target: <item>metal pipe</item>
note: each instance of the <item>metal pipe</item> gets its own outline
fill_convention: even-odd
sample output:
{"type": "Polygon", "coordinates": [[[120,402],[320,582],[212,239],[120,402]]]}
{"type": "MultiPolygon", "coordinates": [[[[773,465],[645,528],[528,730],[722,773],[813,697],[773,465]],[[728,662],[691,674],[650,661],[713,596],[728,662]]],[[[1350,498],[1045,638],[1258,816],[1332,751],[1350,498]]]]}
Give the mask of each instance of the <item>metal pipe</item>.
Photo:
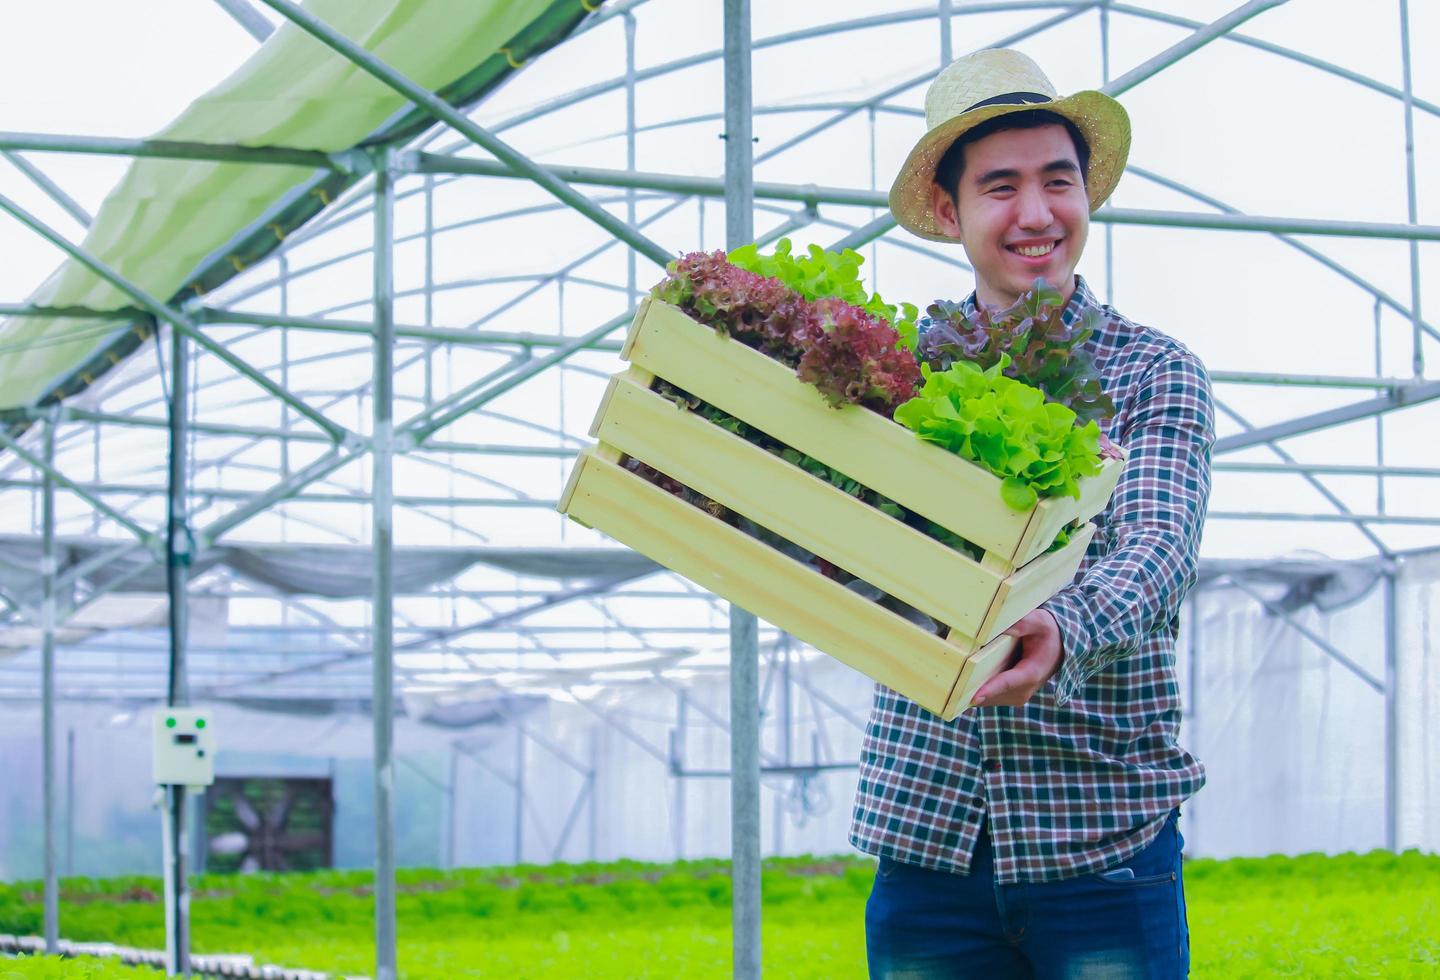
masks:
{"type": "Polygon", "coordinates": [[[942,71],[953,60],[951,23],[952,19],[952,7],[951,0],[939,0],[939,8],[938,15],[940,39],[940,67],[942,71]]]}
{"type": "Polygon", "coordinates": [[[1169,48],[1104,86],[1101,90],[1112,96],[1123,93],[1168,67],[1189,54],[1231,31],[1260,13],[1283,4],[1287,0],[1250,0],[1226,15],[1197,30],[1187,38],[1169,48]]]}
{"type": "Polygon", "coordinates": [[[1385,848],[1393,853],[1398,853],[1401,792],[1399,677],[1399,633],[1396,573],[1391,570],[1384,575],[1384,653],[1385,743],[1386,747],[1385,770],[1385,848]]]}
{"type": "MultiPolygon", "coordinates": [[[[1212,214],[1166,210],[1104,207],[1092,215],[1091,221],[1106,224],[1281,233],[1402,240],[1440,241],[1440,226],[1237,214],[1212,214]]],[[[685,175],[554,165],[548,169],[570,183],[649,189],[666,193],[720,198],[725,194],[724,179],[685,175]]],[[[886,192],[855,188],[756,181],[753,186],[756,199],[864,207],[887,207],[886,192]]],[[[413,169],[420,173],[448,173],[513,178],[525,176],[495,161],[419,153],[413,169]]]]}
{"type": "MultiPolygon", "coordinates": [[[[417,325],[395,325],[396,338],[409,338],[468,345],[513,345],[525,347],[558,347],[573,339],[560,335],[525,332],[501,332],[417,325]]],[[[287,316],[219,309],[207,307],[200,312],[200,321],[209,324],[233,324],[272,327],[298,328],[374,336],[376,326],[369,321],[330,319],[312,316],[287,316]]],[[[618,352],[621,346],[619,342],[599,341],[589,349],[618,352]]]]}
{"type": "Polygon", "coordinates": [[[1387,394],[1342,407],[1319,412],[1230,436],[1221,437],[1215,442],[1214,450],[1216,454],[1234,451],[1252,446],[1370,417],[1389,410],[1420,404],[1440,397],[1440,380],[1410,385],[1387,394]]]}
{"type": "MultiPolygon", "coordinates": [[[[1402,92],[1373,78],[1299,51],[1249,36],[1231,32],[1226,35],[1224,40],[1267,52],[1341,78],[1398,100],[1403,98],[1402,92]]],[[[1195,29],[1203,27],[1204,23],[1164,12],[1105,0],[1110,10],[1147,20],[1195,29]]],[[[1416,98],[1413,103],[1423,111],[1440,117],[1440,105],[1416,98]]]]}
{"type": "Polygon", "coordinates": [[[152,538],[151,532],[133,521],[124,514],[106,504],[98,498],[26,450],[0,427],[0,444],[11,451],[18,458],[40,471],[46,477],[69,490],[107,517],[124,527],[142,541],[149,543],[152,538]]]}
{"type": "MultiPolygon", "coordinates": [[[[1420,478],[1440,478],[1440,467],[1412,467],[1388,465],[1342,464],[1234,462],[1216,462],[1212,467],[1216,471],[1293,474],[1302,473],[1361,476],[1415,477],[1420,478]]],[[[1383,508],[1377,508],[1377,513],[1383,513],[1383,508]]]]}
{"type": "Polygon", "coordinates": [[[355,157],[344,153],[334,154],[317,151],[282,147],[256,147],[169,140],[137,139],[14,132],[0,132],[0,150],[52,152],[228,162],[298,166],[349,172],[354,169],[355,157]]]}
{"type": "Polygon", "coordinates": [[[245,0],[216,0],[217,4],[223,8],[229,15],[257,41],[262,43],[269,38],[274,31],[274,26],[245,0]]]}
{"type": "MultiPolygon", "coordinates": [[[[172,329],[169,398],[169,448],[167,486],[167,532],[166,536],[169,650],[167,676],[166,703],[173,708],[190,704],[186,659],[188,620],[187,593],[192,550],[188,524],[187,482],[189,473],[187,450],[187,424],[190,406],[188,345],[183,331],[172,329]]],[[[188,884],[188,840],[185,832],[186,786],[172,784],[165,787],[167,814],[164,828],[167,836],[165,895],[167,906],[167,967],[171,975],[190,976],[190,898],[188,884]]]]}
{"type": "MultiPolygon", "coordinates": [[[[575,454],[573,449],[561,447],[442,442],[437,440],[428,443],[427,448],[438,452],[486,455],[526,456],[570,458],[575,454]]],[[[289,430],[232,424],[194,421],[190,427],[193,432],[235,436],[245,436],[291,441],[331,444],[331,440],[322,433],[299,430],[289,430]]],[[[90,422],[149,428],[164,428],[167,424],[164,419],[102,412],[65,405],[62,410],[61,421],[90,422]]],[[[84,489],[98,492],[113,484],[76,484],[84,489]]],[[[31,408],[24,413],[27,418],[41,418],[45,409],[31,408]]]]}
{"type": "MultiPolygon", "coordinates": [[[[1339,497],[1315,476],[1307,473],[1301,473],[1303,479],[1318,491],[1339,512],[1349,516],[1356,529],[1380,554],[1389,555],[1391,550],[1382,539],[1370,528],[1354,518],[1353,511],[1344,500],[1339,497]]],[[[1248,433],[1256,431],[1256,427],[1227,404],[1226,400],[1215,398],[1215,407],[1234,420],[1248,433]]],[[[1272,439],[1264,443],[1285,463],[1296,463],[1295,458],[1282,446],[1272,439]]]]}
{"type": "Polygon", "coordinates": [[[1211,511],[1207,517],[1217,520],[1278,521],[1294,521],[1328,523],[1349,523],[1358,525],[1377,524],[1390,524],[1404,526],[1440,526],[1440,516],[1405,516],[1390,514],[1332,514],[1250,511],[1211,511]]]}
{"type": "MultiPolygon", "coordinates": [[[[1409,29],[1408,0],[1399,0],[1399,7],[1404,117],[1406,177],[1407,181],[1407,219],[1411,225],[1418,224],[1414,135],[1414,103],[1411,72],[1411,57],[1409,29]]],[[[1420,379],[1424,374],[1424,357],[1421,328],[1421,291],[1419,245],[1413,238],[1409,244],[1409,254],[1411,289],[1411,312],[1413,344],[1412,353],[1412,370],[1415,377],[1420,379]]]]}
{"type": "MultiPolygon", "coordinates": [[[[1322,252],[1290,236],[1276,233],[1277,239],[1319,263],[1370,294],[1378,301],[1409,318],[1411,310],[1369,281],[1322,252]]],[[[1242,214],[1241,210],[1233,207],[1220,200],[1177,181],[1133,164],[1127,164],[1127,171],[1229,214],[1242,214]]],[[[1440,331],[1421,320],[1421,329],[1440,340],[1440,331]]]]}
{"type": "Polygon", "coordinates": [[[65,874],[72,877],[75,873],[74,860],[74,831],[76,806],[75,781],[75,764],[76,760],[75,743],[75,730],[72,725],[67,732],[65,831],[66,831],[65,846],[65,874]]]}
{"type": "Polygon", "coordinates": [[[42,777],[44,905],[43,915],[45,946],[47,953],[54,955],[59,953],[59,887],[56,870],[55,731],[55,649],[56,615],[55,480],[52,474],[55,452],[55,423],[53,417],[44,424],[44,458],[48,468],[43,477],[42,508],[41,611],[42,641],[41,672],[42,698],[42,777]]]}
{"type": "Polygon", "coordinates": [[[203,335],[189,317],[157,299],[81,247],[75,245],[5,196],[0,194],[0,210],[6,211],[87,268],[128,295],[151,314],[184,331],[214,355],[276,397],[284,401],[329,433],[338,442],[352,436],[344,428],[313,409],[243,361],[221,345],[203,335]]]}
{"type": "MultiPolygon", "coordinates": [[[[730,604],[730,684],[732,919],[733,976],[740,980],[758,980],[761,974],[760,728],[758,681],[758,622],[755,614],[730,604]]],[[[727,249],[733,249],[752,242],[755,192],[753,166],[751,64],[751,13],[749,0],[724,0],[725,211],[727,249]]]]}
{"type": "Polygon", "coordinates": [[[671,259],[671,253],[573,189],[550,170],[539,165],[438,97],[289,0],[261,0],[268,6],[359,67],[402,95],[435,118],[443,122],[613,235],[662,266],[671,259]]]}
{"type": "Polygon", "coordinates": [[[467,390],[462,398],[451,397],[440,401],[431,409],[405,422],[397,428],[397,435],[413,439],[415,447],[424,444],[432,434],[568,357],[573,353],[588,347],[598,340],[631,321],[636,313],[632,308],[589,332],[558,348],[546,356],[529,361],[505,376],[473,392],[467,390]]]}
{"type": "Polygon", "coordinates": [[[393,708],[394,663],[393,658],[393,451],[394,283],[392,245],[394,208],[390,150],[381,148],[375,154],[374,257],[373,265],[375,338],[373,389],[374,432],[372,438],[374,499],[372,540],[374,549],[373,636],[373,722],[376,867],[375,871],[376,980],[395,980],[397,975],[394,805],[393,708]]]}
{"type": "Polygon", "coordinates": [[[88,228],[93,220],[91,215],[42,171],[20,154],[5,150],[0,152],[0,158],[4,158],[29,179],[82,226],[88,228]]]}
{"type": "Polygon", "coordinates": [[[1409,378],[1390,378],[1375,376],[1280,374],[1260,372],[1228,371],[1210,371],[1211,382],[1226,384],[1239,384],[1296,387],[1311,387],[1353,389],[1372,389],[1399,391],[1415,384],[1414,380],[1409,378]]]}
{"type": "MultiPolygon", "coordinates": [[[[207,489],[192,490],[192,496],[206,502],[238,500],[246,502],[246,507],[226,514],[213,525],[208,525],[195,535],[196,541],[209,547],[220,536],[274,504],[283,501],[322,503],[369,504],[371,496],[360,490],[349,493],[292,493],[298,484],[313,482],[325,474],[298,471],[268,492],[259,495],[247,490],[207,489]]],[[[496,498],[394,495],[395,505],[411,507],[484,507],[552,509],[558,501],[551,498],[496,498]]],[[[165,487],[133,484],[97,484],[86,487],[96,492],[132,496],[157,496],[166,493],[165,487]]],[[[8,479],[0,479],[0,488],[36,490],[41,487],[43,481],[8,479]]],[[[353,456],[338,457],[331,454],[318,461],[326,469],[334,469],[351,460],[353,456]]],[[[561,458],[574,458],[575,449],[566,449],[564,453],[556,453],[561,458]]]]}
{"type": "Polygon", "coordinates": [[[1386,689],[1383,684],[1318,633],[1300,623],[1286,610],[1243,581],[1232,576],[1224,576],[1223,580],[1248,595],[1269,612],[1276,616],[1311,642],[1323,652],[1342,665],[1360,680],[1377,693],[1384,694],[1386,689]]]}

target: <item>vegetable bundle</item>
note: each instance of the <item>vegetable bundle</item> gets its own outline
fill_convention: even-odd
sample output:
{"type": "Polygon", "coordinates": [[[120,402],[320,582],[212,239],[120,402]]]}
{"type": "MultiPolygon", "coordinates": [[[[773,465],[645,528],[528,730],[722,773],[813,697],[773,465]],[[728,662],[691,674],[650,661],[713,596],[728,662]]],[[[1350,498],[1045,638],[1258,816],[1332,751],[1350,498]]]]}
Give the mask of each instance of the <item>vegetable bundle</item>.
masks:
{"type": "Polygon", "coordinates": [[[1081,345],[1094,329],[1088,319],[1072,328],[1062,321],[1060,295],[1041,280],[1011,308],[998,311],[981,308],[970,319],[959,304],[940,302],[929,307],[932,324],[923,337],[917,335],[913,305],[892,306],[864,290],[857,273],[863,259],[851,250],[832,254],[812,245],[805,256],[792,256],[789,241],[782,238],[772,256],[762,256],[753,244],[730,253],[691,253],[671,263],[651,294],[792,368],[836,407],[854,403],[894,419],[921,437],[982,466],[1002,479],[1002,499],[1015,510],[1027,510],[1042,496],[1079,496],[1078,480],[1100,471],[1102,438],[1094,418],[1113,414],[1113,403],[1101,392],[1096,367],[1081,345]]]}

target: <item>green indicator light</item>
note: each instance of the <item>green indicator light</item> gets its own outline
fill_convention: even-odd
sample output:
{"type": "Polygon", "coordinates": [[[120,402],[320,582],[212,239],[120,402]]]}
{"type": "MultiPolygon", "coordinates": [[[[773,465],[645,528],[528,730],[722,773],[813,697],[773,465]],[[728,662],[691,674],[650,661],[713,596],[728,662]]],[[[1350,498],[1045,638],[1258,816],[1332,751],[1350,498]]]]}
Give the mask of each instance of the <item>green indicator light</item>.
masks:
{"type": "Polygon", "coordinates": [[[206,721],[202,718],[197,718],[195,723],[197,729],[204,729],[206,726],[206,721]]]}
{"type": "Polygon", "coordinates": [[[169,728],[174,728],[176,725],[176,720],[173,716],[166,719],[166,726],[169,728]]]}

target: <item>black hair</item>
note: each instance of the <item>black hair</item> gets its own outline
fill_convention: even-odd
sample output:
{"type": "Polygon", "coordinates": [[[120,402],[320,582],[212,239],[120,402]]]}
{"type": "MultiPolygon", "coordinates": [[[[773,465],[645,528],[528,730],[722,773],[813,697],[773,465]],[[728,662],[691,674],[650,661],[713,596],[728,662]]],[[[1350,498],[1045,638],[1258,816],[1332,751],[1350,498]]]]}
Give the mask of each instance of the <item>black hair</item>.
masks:
{"type": "Polygon", "coordinates": [[[936,166],[934,182],[944,190],[958,206],[958,193],[959,183],[964,171],[964,147],[997,132],[1034,129],[1049,125],[1061,125],[1067,130],[1074,145],[1083,183],[1087,179],[1090,150],[1086,139],[1074,122],[1064,116],[1050,110],[1036,109],[1005,114],[989,119],[965,132],[950,145],[936,166]]]}

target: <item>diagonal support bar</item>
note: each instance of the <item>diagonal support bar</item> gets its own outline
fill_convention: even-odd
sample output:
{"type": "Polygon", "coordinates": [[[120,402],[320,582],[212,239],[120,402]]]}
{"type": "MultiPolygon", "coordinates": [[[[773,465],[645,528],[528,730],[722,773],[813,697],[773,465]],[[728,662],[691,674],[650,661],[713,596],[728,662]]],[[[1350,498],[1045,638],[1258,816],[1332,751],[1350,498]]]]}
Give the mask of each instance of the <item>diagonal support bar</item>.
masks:
{"type": "Polygon", "coordinates": [[[496,157],[510,168],[533,181],[554,196],[662,267],[672,259],[671,253],[575,190],[561,179],[467,117],[452,106],[289,0],[260,0],[265,4],[341,55],[496,157]]]}
{"type": "Polygon", "coordinates": [[[359,437],[328,418],[254,368],[220,344],[205,336],[189,317],[151,295],[81,247],[74,244],[4,195],[0,195],[0,207],[28,227],[134,300],[146,311],[185,333],[212,354],[322,428],[337,442],[357,442],[359,437]]]}
{"type": "Polygon", "coordinates": [[[1235,29],[1258,14],[1283,4],[1287,0],[1251,0],[1224,16],[1197,30],[1193,34],[1104,86],[1101,91],[1112,96],[1125,92],[1214,40],[1235,29]]]}
{"type": "Polygon", "coordinates": [[[1225,576],[1224,581],[1250,596],[1267,611],[1280,618],[1288,625],[1314,644],[1323,652],[1339,663],[1377,693],[1385,694],[1385,685],[1352,660],[1327,640],[1298,621],[1287,611],[1244,582],[1231,576],[1225,576]]]}
{"type": "Polygon", "coordinates": [[[1393,410],[1420,404],[1440,398],[1440,380],[1402,386],[1389,393],[1349,405],[1307,415],[1218,439],[1213,450],[1217,453],[1231,452],[1280,439],[1288,438],[1330,427],[1368,418],[1393,410]]]}
{"type": "Polygon", "coordinates": [[[0,150],[0,158],[4,158],[35,184],[82,226],[88,228],[92,222],[92,216],[77,202],[37,167],[21,155],[7,150],[0,150]]]}
{"type": "Polygon", "coordinates": [[[636,313],[632,308],[543,357],[528,362],[522,367],[476,392],[438,415],[422,415],[397,428],[397,435],[409,435],[417,446],[423,443],[436,432],[479,407],[491,401],[578,351],[589,347],[615,330],[629,323],[636,313]]]}
{"type": "Polygon", "coordinates": [[[59,485],[74,493],[88,504],[106,516],[123,526],[137,537],[148,544],[154,539],[154,534],[133,521],[124,514],[106,504],[99,498],[66,477],[44,461],[26,450],[0,426],[0,445],[8,449],[20,459],[59,485]]]}

